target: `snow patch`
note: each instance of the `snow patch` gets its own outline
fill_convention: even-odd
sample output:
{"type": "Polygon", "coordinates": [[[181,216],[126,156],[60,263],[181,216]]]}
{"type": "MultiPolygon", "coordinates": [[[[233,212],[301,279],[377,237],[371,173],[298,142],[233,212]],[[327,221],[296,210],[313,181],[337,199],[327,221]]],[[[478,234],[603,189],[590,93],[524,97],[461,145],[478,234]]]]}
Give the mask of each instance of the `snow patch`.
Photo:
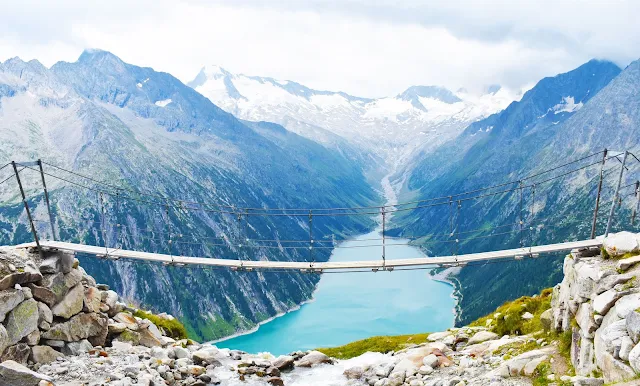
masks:
{"type": "Polygon", "coordinates": [[[563,112],[574,112],[580,110],[583,105],[582,101],[576,104],[573,96],[568,96],[563,98],[562,102],[556,105],[552,108],[552,112],[553,110],[555,115],[563,112]]]}
{"type": "Polygon", "coordinates": [[[164,99],[166,100],[157,101],[156,100],[155,105],[161,107],[165,107],[169,104],[173,102],[172,101],[171,99],[164,99]]]}

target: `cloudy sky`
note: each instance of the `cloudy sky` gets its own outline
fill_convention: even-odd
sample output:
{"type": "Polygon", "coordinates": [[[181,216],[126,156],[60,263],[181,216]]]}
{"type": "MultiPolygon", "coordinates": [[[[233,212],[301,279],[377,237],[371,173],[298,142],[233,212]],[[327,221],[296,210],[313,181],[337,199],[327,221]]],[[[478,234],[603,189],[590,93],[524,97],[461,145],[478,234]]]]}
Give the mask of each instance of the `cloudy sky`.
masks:
{"type": "Polygon", "coordinates": [[[355,95],[372,97],[397,94],[411,85],[442,85],[454,90],[461,87],[479,91],[488,84],[501,84],[511,88],[527,87],[542,77],[569,70],[592,58],[609,59],[623,66],[640,57],[640,1],[590,0],[483,0],[217,0],[115,0],[96,2],[81,0],[0,0],[0,61],[16,56],[26,59],[37,59],[48,66],[60,60],[75,61],[84,48],[99,48],[111,51],[127,62],[171,73],[185,82],[192,80],[203,65],[217,64],[232,72],[294,80],[314,88],[344,91],[355,95]]]}

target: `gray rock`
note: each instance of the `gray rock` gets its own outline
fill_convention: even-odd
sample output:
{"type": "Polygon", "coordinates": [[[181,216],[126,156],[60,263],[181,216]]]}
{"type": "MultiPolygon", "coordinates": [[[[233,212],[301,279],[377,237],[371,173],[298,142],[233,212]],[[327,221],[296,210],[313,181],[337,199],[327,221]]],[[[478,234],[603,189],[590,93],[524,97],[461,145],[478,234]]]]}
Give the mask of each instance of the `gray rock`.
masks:
{"type": "MultiPolygon", "coordinates": [[[[96,313],[79,314],[71,318],[69,321],[52,325],[50,330],[42,333],[42,339],[59,340],[67,342],[77,341],[94,337],[106,337],[108,318],[104,315],[96,313]]],[[[92,342],[95,345],[99,345],[104,346],[104,341],[100,344],[92,342]]]]}
{"type": "Polygon", "coordinates": [[[499,337],[498,335],[492,332],[488,331],[480,331],[471,337],[468,342],[468,345],[471,345],[481,343],[486,341],[498,339],[499,337]]]}
{"type": "Polygon", "coordinates": [[[46,258],[42,262],[39,267],[41,273],[46,274],[50,274],[60,272],[64,274],[71,272],[74,264],[74,258],[73,254],[66,253],[60,252],[55,252],[54,254],[46,258]]]}
{"type": "MultiPolygon", "coordinates": [[[[218,355],[219,351],[216,347],[212,346],[206,346],[192,354],[192,358],[195,364],[205,364],[207,365],[217,362],[216,356],[218,355]]],[[[293,360],[292,358],[291,364],[293,364],[293,360]]],[[[279,367],[274,365],[277,369],[279,367]]]]}
{"type": "Polygon", "coordinates": [[[110,334],[118,334],[124,332],[127,328],[126,324],[117,322],[115,323],[109,323],[108,326],[108,330],[110,334]]]}
{"type": "Polygon", "coordinates": [[[48,340],[42,339],[41,342],[42,345],[46,345],[51,347],[61,349],[65,346],[65,342],[60,340],[48,340]]]}
{"type": "Polygon", "coordinates": [[[83,311],[88,312],[100,312],[101,298],[101,291],[94,287],[89,287],[84,289],[84,300],[83,311]]]}
{"type": "Polygon", "coordinates": [[[311,367],[315,365],[327,363],[333,363],[331,359],[325,354],[318,351],[310,351],[309,353],[300,359],[295,363],[295,366],[300,367],[311,367]]]}
{"type": "Polygon", "coordinates": [[[3,386],[38,386],[41,381],[53,382],[52,378],[43,375],[30,370],[26,367],[14,361],[11,360],[0,363],[0,378],[3,386]]]}
{"type": "Polygon", "coordinates": [[[55,350],[49,346],[34,346],[31,350],[31,355],[30,359],[35,363],[44,364],[50,363],[56,361],[57,358],[65,355],[55,350]]]}
{"type": "Polygon", "coordinates": [[[634,346],[634,343],[629,336],[625,336],[621,338],[620,339],[620,349],[618,355],[619,358],[625,361],[629,361],[629,355],[634,346]]]}
{"type": "MultiPolygon", "coordinates": [[[[24,297],[24,299],[32,299],[33,297],[33,295],[31,291],[28,287],[24,286],[26,287],[20,287],[20,289],[23,293],[24,297]]],[[[16,285],[16,290],[18,285],[16,285]]]]}
{"type": "Polygon", "coordinates": [[[294,366],[294,362],[295,360],[293,356],[286,355],[282,355],[272,361],[272,365],[282,371],[292,369],[294,366]]]}
{"type": "Polygon", "coordinates": [[[619,292],[614,289],[611,289],[597,296],[593,301],[593,308],[595,312],[601,315],[605,315],[611,308],[615,304],[617,300],[626,295],[630,293],[627,291],[619,292]]]}
{"type": "Polygon", "coordinates": [[[352,380],[356,380],[361,378],[364,374],[364,369],[359,366],[355,366],[357,367],[352,367],[345,370],[344,370],[343,374],[347,379],[352,380]]]}
{"type": "Polygon", "coordinates": [[[34,346],[38,344],[39,344],[40,338],[40,332],[37,328],[33,331],[22,340],[30,346],[34,346]]]}
{"type": "Polygon", "coordinates": [[[620,284],[624,284],[630,280],[635,276],[630,273],[627,274],[615,275],[611,275],[604,278],[599,282],[597,287],[595,290],[596,296],[606,291],[611,289],[620,284]]]}
{"type": "Polygon", "coordinates": [[[5,362],[3,361],[11,360],[21,364],[26,365],[28,361],[31,351],[30,347],[25,343],[21,343],[8,347],[4,352],[0,358],[0,362],[5,362]]]}
{"type": "Polygon", "coordinates": [[[439,365],[439,360],[437,356],[433,354],[432,354],[425,356],[423,359],[423,365],[436,369],[439,365]]]}
{"type": "Polygon", "coordinates": [[[114,322],[122,323],[129,329],[133,331],[138,331],[139,327],[138,323],[135,317],[128,313],[120,312],[113,317],[114,322]]]}
{"type": "Polygon", "coordinates": [[[48,288],[36,285],[37,284],[30,283],[28,286],[30,289],[34,298],[39,301],[44,303],[51,308],[57,302],[57,298],[55,293],[48,288]]]}
{"type": "Polygon", "coordinates": [[[573,384],[573,386],[602,386],[604,383],[604,379],[600,378],[590,378],[581,376],[577,376],[570,379],[573,384]]]}
{"type": "Polygon", "coordinates": [[[84,339],[77,342],[70,342],[65,344],[63,350],[62,348],[62,353],[66,355],[75,356],[80,355],[78,354],[89,352],[92,348],[93,350],[93,346],[88,340],[84,339]]]}
{"type": "Polygon", "coordinates": [[[51,309],[53,315],[61,317],[68,319],[77,314],[81,312],[83,308],[84,298],[84,288],[82,284],[78,283],[66,294],[62,300],[51,309]]]}
{"type": "Polygon", "coordinates": [[[5,348],[11,345],[7,331],[4,325],[0,324],[0,355],[5,349],[5,348]]]}
{"type": "Polygon", "coordinates": [[[628,360],[631,366],[636,373],[640,373],[640,344],[636,344],[636,345],[631,351],[629,355],[629,359],[628,360]]]}
{"type": "Polygon", "coordinates": [[[116,303],[118,299],[118,295],[115,291],[109,290],[102,292],[102,301],[111,309],[115,308],[116,303]]]}
{"type": "Polygon", "coordinates": [[[22,291],[14,289],[8,289],[0,292],[0,322],[4,321],[7,313],[8,313],[24,300],[24,294],[22,291]]]}
{"type": "Polygon", "coordinates": [[[27,265],[23,268],[22,272],[14,272],[7,275],[0,279],[0,291],[12,288],[17,284],[21,285],[40,281],[42,278],[42,274],[35,269],[27,265]]]}
{"type": "Polygon", "coordinates": [[[616,347],[619,348],[621,344],[621,338],[628,336],[625,320],[620,320],[607,327],[602,331],[600,336],[604,344],[604,349],[612,354],[616,352],[616,347]]]}
{"type": "Polygon", "coordinates": [[[40,302],[38,302],[38,322],[39,326],[44,322],[48,323],[49,325],[54,322],[53,321],[53,314],[49,307],[44,303],[40,302]]]}
{"type": "Polygon", "coordinates": [[[580,326],[581,330],[589,336],[594,333],[597,328],[593,316],[593,310],[590,303],[587,302],[580,305],[576,314],[576,323],[580,326]]]}
{"type": "Polygon", "coordinates": [[[33,299],[28,299],[21,303],[8,314],[6,325],[6,329],[9,341],[9,345],[15,344],[38,328],[38,311],[37,302],[33,299]]]}
{"type": "Polygon", "coordinates": [[[176,358],[177,359],[188,358],[189,356],[189,352],[188,350],[184,348],[179,346],[175,346],[171,351],[174,355],[169,354],[170,358],[172,356],[176,358]]]}
{"type": "Polygon", "coordinates": [[[145,329],[140,329],[138,332],[139,336],[140,336],[139,340],[139,344],[143,346],[151,348],[152,347],[160,347],[162,346],[162,342],[147,328],[145,329]]]}
{"type": "Polygon", "coordinates": [[[640,263],[640,255],[636,256],[634,256],[626,259],[622,259],[618,261],[617,266],[618,270],[626,271],[627,270],[634,265],[638,263],[640,263]]]}
{"type": "Polygon", "coordinates": [[[627,332],[632,340],[636,345],[640,340],[640,312],[634,311],[627,315],[626,322],[627,332]]]}

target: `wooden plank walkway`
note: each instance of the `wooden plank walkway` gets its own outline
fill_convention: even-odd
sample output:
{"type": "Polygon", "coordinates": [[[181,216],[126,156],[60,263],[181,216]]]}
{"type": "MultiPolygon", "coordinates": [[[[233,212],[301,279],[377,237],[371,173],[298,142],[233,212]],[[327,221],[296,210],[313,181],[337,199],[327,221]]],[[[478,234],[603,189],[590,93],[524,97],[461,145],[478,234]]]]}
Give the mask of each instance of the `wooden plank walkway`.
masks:
{"type": "MultiPolygon", "coordinates": [[[[183,256],[175,256],[137,251],[117,249],[63,242],[44,240],[39,241],[43,248],[97,256],[113,259],[129,259],[139,261],[154,262],[177,265],[194,265],[220,267],[238,270],[296,270],[303,271],[362,270],[366,269],[377,270],[392,270],[396,268],[430,267],[464,265],[474,262],[524,257],[536,257],[540,254],[595,247],[600,247],[602,243],[602,237],[595,239],[538,246],[450,256],[386,260],[383,264],[382,259],[361,261],[333,262],[318,262],[314,263],[306,262],[280,261],[255,261],[183,256]]],[[[27,243],[17,247],[30,248],[35,247],[35,243],[27,243]]]]}

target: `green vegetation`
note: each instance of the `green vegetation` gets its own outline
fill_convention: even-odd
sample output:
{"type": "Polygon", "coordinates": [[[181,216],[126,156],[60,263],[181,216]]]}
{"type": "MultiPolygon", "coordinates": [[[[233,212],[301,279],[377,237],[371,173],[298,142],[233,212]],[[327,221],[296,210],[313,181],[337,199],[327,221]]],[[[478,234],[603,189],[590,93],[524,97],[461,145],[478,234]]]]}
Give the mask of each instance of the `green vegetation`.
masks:
{"type": "Polygon", "coordinates": [[[134,313],[134,316],[149,320],[153,323],[159,328],[163,329],[167,335],[174,339],[188,339],[187,331],[182,323],[177,319],[171,320],[167,320],[160,317],[149,312],[139,310],[134,313]]]}
{"type": "Polygon", "coordinates": [[[571,386],[573,382],[567,381],[554,380],[552,381],[547,378],[552,372],[551,364],[548,362],[542,362],[536,369],[533,379],[533,386],[547,386],[553,384],[557,386],[571,386]]]}
{"type": "Polygon", "coordinates": [[[625,259],[636,256],[640,255],[640,252],[628,252],[622,255],[616,256],[611,256],[608,252],[604,247],[601,247],[601,252],[603,259],[617,259],[615,260],[625,259]]]}
{"type": "Polygon", "coordinates": [[[552,289],[549,288],[542,291],[540,295],[532,297],[525,296],[504,304],[495,311],[471,323],[470,326],[478,326],[483,327],[487,326],[488,320],[492,320],[488,326],[491,330],[499,335],[519,335],[528,334],[544,330],[540,320],[540,316],[543,312],[551,307],[551,299],[552,289]],[[522,315],[526,312],[531,313],[534,317],[529,320],[522,319],[522,315]],[[499,313],[498,317],[494,316],[499,313]]]}
{"type": "Polygon", "coordinates": [[[387,353],[393,351],[398,351],[403,349],[412,344],[417,344],[425,342],[429,334],[428,333],[394,336],[377,336],[353,342],[342,346],[331,348],[320,348],[317,350],[329,356],[340,359],[349,359],[360,355],[366,352],[374,352],[387,353]]]}

